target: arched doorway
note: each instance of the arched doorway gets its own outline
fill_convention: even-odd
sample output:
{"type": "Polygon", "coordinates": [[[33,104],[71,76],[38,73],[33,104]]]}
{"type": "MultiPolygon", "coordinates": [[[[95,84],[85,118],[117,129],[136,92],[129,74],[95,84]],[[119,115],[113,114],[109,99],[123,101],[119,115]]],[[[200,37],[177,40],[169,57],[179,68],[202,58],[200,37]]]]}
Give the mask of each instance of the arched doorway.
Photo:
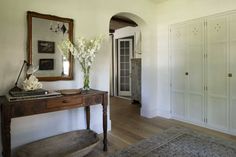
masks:
{"type": "Polygon", "coordinates": [[[138,102],[141,103],[141,57],[142,59],[141,50],[141,31],[139,25],[134,21],[128,17],[127,18],[128,13],[120,13],[113,16],[110,21],[110,26],[109,31],[112,42],[112,54],[110,87],[110,91],[111,95],[129,99],[134,102],[138,102]]]}
{"type": "MultiPolygon", "coordinates": [[[[120,98],[129,100],[129,103],[132,103],[140,107],[141,105],[141,88],[142,84],[141,80],[142,48],[142,38],[141,34],[142,26],[145,25],[144,21],[139,17],[133,14],[129,13],[118,13],[111,17],[110,22],[109,32],[110,36],[110,44],[112,45],[111,52],[112,53],[110,71],[110,90],[111,96],[119,97],[120,98]]],[[[139,110],[137,114],[140,114],[139,110]]],[[[124,103],[124,101],[121,102],[124,103]]]]}
{"type": "MultiPolygon", "coordinates": [[[[113,19],[119,17],[120,18],[131,21],[129,25],[122,28],[112,30],[110,26],[110,44],[113,48],[110,49],[110,53],[113,54],[110,60],[111,65],[110,78],[110,93],[114,96],[110,98],[110,110],[111,130],[110,135],[122,143],[130,143],[139,139],[143,132],[143,126],[142,124],[146,119],[141,116],[149,116],[150,113],[149,108],[153,108],[150,104],[152,104],[156,102],[151,100],[155,99],[153,89],[153,87],[155,91],[155,82],[153,78],[154,73],[152,73],[152,69],[156,68],[151,67],[155,60],[155,56],[149,54],[155,53],[154,46],[156,41],[154,37],[155,31],[155,26],[153,21],[147,21],[147,25],[141,18],[136,15],[129,13],[121,13],[113,15],[113,19]],[[140,68],[141,74],[139,74],[140,80],[140,98],[138,101],[142,104],[141,108],[138,104],[130,104],[133,102],[131,94],[130,100],[125,99],[116,96],[120,96],[119,89],[119,82],[118,73],[126,69],[119,68],[125,63],[119,61],[119,59],[122,60],[122,53],[124,54],[121,49],[129,49],[131,44],[134,44],[133,53],[134,53],[132,57],[124,55],[125,57],[135,59],[140,59],[140,64],[144,64],[140,68]],[[130,43],[130,36],[134,36],[132,42],[132,39],[130,43]],[[134,22],[134,26],[132,26],[134,22]]],[[[130,73],[132,73],[132,65],[130,65],[130,73]]],[[[131,93],[136,91],[132,91],[132,80],[131,83],[131,93]]]]}

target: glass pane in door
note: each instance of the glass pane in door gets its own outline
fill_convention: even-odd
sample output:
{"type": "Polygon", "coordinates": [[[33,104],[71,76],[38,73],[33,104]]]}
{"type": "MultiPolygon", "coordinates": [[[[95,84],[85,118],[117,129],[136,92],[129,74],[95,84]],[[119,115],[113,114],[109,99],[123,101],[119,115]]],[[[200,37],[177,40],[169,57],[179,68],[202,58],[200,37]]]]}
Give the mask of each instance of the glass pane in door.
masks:
{"type": "Polygon", "coordinates": [[[130,68],[130,41],[121,41],[120,48],[120,81],[121,79],[120,84],[120,90],[123,91],[130,91],[130,82],[129,78],[130,68]]]}
{"type": "Polygon", "coordinates": [[[132,48],[132,39],[119,39],[118,42],[118,74],[119,82],[118,86],[119,90],[119,95],[122,96],[130,96],[131,94],[131,80],[130,75],[131,65],[130,67],[131,62],[130,60],[132,57],[132,53],[133,49],[132,48]]]}

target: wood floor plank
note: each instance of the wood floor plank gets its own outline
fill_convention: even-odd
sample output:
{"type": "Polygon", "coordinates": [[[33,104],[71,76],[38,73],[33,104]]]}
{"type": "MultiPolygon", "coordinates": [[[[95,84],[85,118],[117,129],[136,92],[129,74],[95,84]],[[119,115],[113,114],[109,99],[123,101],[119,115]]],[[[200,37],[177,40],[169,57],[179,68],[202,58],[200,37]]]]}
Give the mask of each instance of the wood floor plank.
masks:
{"type": "MultiPolygon", "coordinates": [[[[153,118],[149,119],[140,116],[140,109],[138,105],[134,105],[128,100],[115,97],[111,97],[110,102],[110,113],[112,125],[112,130],[108,132],[108,152],[102,152],[103,145],[102,140],[96,148],[96,149],[85,157],[105,157],[112,153],[117,151],[139,141],[145,138],[147,138],[161,132],[162,131],[174,126],[181,126],[195,130],[214,136],[222,138],[228,140],[236,142],[236,136],[229,135],[212,130],[201,127],[195,125],[189,124],[175,120],[158,117],[153,118]]],[[[102,135],[100,135],[101,141],[102,139],[102,135]]]]}

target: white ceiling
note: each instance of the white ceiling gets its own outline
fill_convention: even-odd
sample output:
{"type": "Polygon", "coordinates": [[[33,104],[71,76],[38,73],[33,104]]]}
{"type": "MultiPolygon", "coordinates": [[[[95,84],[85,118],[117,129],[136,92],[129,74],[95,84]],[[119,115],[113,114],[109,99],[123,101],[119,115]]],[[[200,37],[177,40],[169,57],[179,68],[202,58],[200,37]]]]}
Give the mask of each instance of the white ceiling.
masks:
{"type": "Polygon", "coordinates": [[[160,3],[168,0],[149,0],[156,3],[160,3]]]}

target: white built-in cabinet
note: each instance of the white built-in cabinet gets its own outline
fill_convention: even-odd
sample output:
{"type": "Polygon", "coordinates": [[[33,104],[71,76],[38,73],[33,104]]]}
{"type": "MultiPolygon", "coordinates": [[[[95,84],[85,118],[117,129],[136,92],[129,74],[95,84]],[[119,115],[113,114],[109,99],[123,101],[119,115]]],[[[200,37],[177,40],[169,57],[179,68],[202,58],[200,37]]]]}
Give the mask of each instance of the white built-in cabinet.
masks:
{"type": "Polygon", "coordinates": [[[206,106],[207,104],[206,112],[207,122],[209,126],[214,128],[223,130],[227,130],[228,126],[228,120],[229,92],[228,88],[229,86],[228,69],[229,65],[228,56],[228,32],[229,30],[227,24],[227,16],[215,16],[207,18],[206,34],[207,36],[206,50],[207,58],[206,60],[207,62],[206,76],[207,94],[206,100],[207,98],[206,106]]]}
{"type": "Polygon", "coordinates": [[[232,133],[236,134],[236,14],[232,14],[229,18],[230,23],[229,24],[230,33],[229,36],[229,52],[230,50],[229,59],[230,64],[229,67],[229,74],[231,74],[232,75],[229,80],[229,86],[230,90],[229,91],[230,96],[229,103],[230,101],[229,112],[229,119],[230,119],[229,123],[229,127],[232,133]]]}
{"type": "Polygon", "coordinates": [[[173,25],[170,28],[170,50],[171,92],[171,110],[172,118],[188,122],[236,135],[236,12],[230,12],[189,21],[173,25]]]}
{"type": "Polygon", "coordinates": [[[172,62],[171,67],[172,75],[171,79],[172,83],[171,92],[172,112],[172,116],[177,119],[183,120],[187,119],[192,122],[202,124],[204,121],[204,58],[204,20],[198,20],[172,26],[171,31],[171,58],[172,62]]]}

